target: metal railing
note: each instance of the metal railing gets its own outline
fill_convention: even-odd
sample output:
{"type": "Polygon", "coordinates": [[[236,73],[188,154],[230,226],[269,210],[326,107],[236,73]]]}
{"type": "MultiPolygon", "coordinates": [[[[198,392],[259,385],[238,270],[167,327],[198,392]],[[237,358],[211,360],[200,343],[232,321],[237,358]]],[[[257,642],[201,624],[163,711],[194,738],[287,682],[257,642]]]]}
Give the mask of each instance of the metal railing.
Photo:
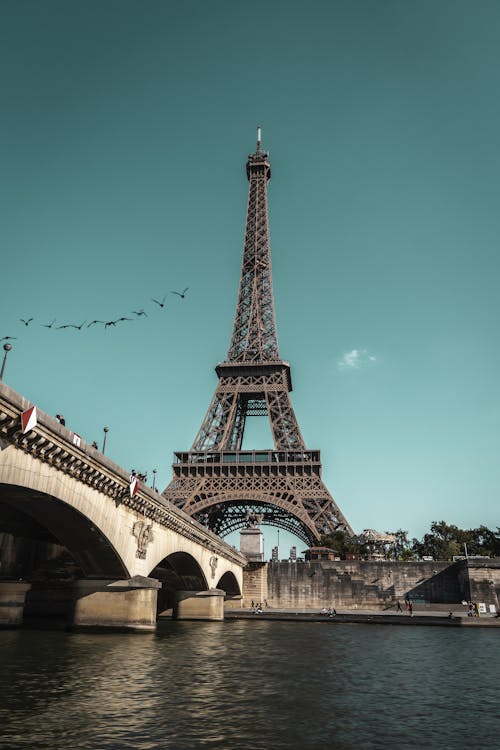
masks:
{"type": "Polygon", "coordinates": [[[320,463],[320,451],[280,451],[270,450],[268,451],[229,451],[215,452],[211,451],[205,452],[198,451],[180,452],[175,453],[175,463],[204,464],[280,464],[284,463],[289,464],[313,464],[320,463]]]}

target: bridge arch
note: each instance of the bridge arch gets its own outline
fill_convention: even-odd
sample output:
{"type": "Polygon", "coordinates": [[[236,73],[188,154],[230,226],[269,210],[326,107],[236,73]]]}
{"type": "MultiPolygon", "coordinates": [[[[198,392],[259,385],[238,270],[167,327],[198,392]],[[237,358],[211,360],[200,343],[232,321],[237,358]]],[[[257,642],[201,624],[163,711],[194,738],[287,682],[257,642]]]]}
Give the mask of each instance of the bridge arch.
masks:
{"type": "Polygon", "coordinates": [[[239,598],[242,596],[242,592],[240,586],[236,577],[232,571],[226,571],[220,578],[217,584],[216,588],[223,590],[226,594],[226,598],[239,598]]]}
{"type": "Polygon", "coordinates": [[[163,558],[150,572],[150,576],[170,585],[171,588],[179,590],[205,590],[209,588],[206,577],[198,561],[190,554],[184,551],[176,551],[163,558]]]}
{"type": "Polygon", "coordinates": [[[3,533],[10,535],[14,540],[13,547],[21,542],[23,563],[16,561],[16,552],[12,549],[12,565],[10,570],[8,563],[0,574],[13,576],[19,571],[19,577],[28,577],[40,566],[54,569],[59,562],[67,569],[61,573],[66,576],[72,568],[77,576],[115,579],[129,576],[123,560],[111,541],[99,526],[98,519],[90,517],[60,498],[34,487],[26,487],[0,482],[0,522],[3,533]],[[52,558],[52,563],[41,554],[41,549],[44,545],[52,558]],[[68,554],[75,563],[72,567],[68,554]]]}
{"type": "Polygon", "coordinates": [[[170,544],[167,550],[161,548],[151,560],[152,566],[149,570],[148,575],[161,581],[163,586],[173,590],[202,591],[216,588],[221,589],[231,596],[241,594],[241,585],[234,571],[234,567],[225,559],[217,555],[216,549],[205,549],[196,558],[193,554],[190,545],[183,539],[176,547],[172,547],[172,540],[166,540],[170,544]],[[227,585],[227,591],[221,583],[227,585]]]}

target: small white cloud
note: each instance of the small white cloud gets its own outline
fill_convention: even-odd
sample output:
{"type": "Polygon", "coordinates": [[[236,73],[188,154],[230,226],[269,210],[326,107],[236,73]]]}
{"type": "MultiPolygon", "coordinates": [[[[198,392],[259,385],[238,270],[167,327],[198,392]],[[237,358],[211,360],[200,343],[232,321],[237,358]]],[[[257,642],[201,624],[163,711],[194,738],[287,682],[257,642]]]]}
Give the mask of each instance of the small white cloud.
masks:
{"type": "Polygon", "coordinates": [[[362,350],[354,349],[349,352],[344,353],[341,359],[337,364],[338,364],[339,369],[358,369],[365,364],[376,361],[376,357],[372,355],[365,349],[362,350]]]}
{"type": "Polygon", "coordinates": [[[344,354],[342,358],[338,363],[339,367],[344,367],[355,368],[359,367],[359,350],[355,349],[349,352],[344,354]]]}

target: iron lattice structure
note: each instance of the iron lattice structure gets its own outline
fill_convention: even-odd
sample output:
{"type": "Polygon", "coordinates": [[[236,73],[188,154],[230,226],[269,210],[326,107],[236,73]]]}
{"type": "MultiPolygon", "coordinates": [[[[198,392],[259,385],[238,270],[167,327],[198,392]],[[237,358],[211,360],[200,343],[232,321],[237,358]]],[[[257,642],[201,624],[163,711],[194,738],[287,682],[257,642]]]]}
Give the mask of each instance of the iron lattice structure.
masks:
{"type": "Polygon", "coordinates": [[[219,381],[205,418],[189,452],[176,452],[172,479],[163,496],[221,536],[248,525],[248,518],[258,516],[262,522],[291,532],[308,544],[316,543],[321,535],[340,528],[352,535],[353,531],[322,481],[320,452],[307,449],[294,413],[289,394],[292,389],[290,365],[281,359],[279,354],[273,298],[267,191],[271,170],[268,154],[262,150],[259,129],[256,153],[249,155],[246,167],[249,189],[243,256],[238,298],[231,340],[226,360],[215,368],[219,381]],[[246,421],[250,416],[268,416],[275,450],[243,451],[242,446],[246,421]]]}

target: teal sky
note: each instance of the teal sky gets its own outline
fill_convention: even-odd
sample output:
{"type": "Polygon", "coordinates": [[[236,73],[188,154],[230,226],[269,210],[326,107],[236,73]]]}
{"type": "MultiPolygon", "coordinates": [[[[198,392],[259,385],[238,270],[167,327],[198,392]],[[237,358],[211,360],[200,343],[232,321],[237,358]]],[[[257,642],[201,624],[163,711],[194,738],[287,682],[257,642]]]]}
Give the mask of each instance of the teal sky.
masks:
{"type": "MultiPolygon", "coordinates": [[[[500,6],[497,2],[425,1],[238,2],[226,0],[171,2],[15,0],[0,4],[0,221],[1,263],[0,336],[16,336],[4,380],[51,415],[62,411],[69,426],[89,441],[102,441],[102,426],[110,426],[106,453],[123,466],[157,473],[160,488],[168,484],[173,450],[188,450],[200,425],[217,382],[213,367],[226,357],[237,295],[247,196],[246,155],[255,148],[256,126],[261,124],[273,171],[269,194],[275,303],[281,356],[292,364],[293,404],[308,447],[322,450],[323,478],[354,529],[404,530],[420,537],[436,519],[464,526],[499,525],[500,442],[499,347],[500,6]],[[56,325],[114,319],[143,308],[147,315],[114,327],[54,330],[56,325]],[[185,300],[169,293],[190,286],[185,300]],[[168,295],[163,310],[150,301],[168,295]],[[18,318],[35,318],[27,328],[18,318]]],[[[271,447],[268,426],[255,419],[245,448],[271,447]]],[[[266,554],[276,542],[275,530],[265,533],[266,554]]],[[[282,556],[288,555],[291,538],[281,531],[282,556]]]]}

